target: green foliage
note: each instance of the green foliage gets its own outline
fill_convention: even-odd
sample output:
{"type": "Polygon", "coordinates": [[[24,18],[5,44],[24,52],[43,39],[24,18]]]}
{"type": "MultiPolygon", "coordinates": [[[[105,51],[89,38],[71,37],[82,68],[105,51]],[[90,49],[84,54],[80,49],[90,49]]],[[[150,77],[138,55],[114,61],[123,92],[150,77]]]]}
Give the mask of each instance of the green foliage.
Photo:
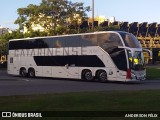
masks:
{"type": "Polygon", "coordinates": [[[33,32],[26,33],[24,34],[24,38],[31,37],[36,37],[47,36],[49,34],[45,32],[35,31],[31,31],[33,32]]]}
{"type": "Polygon", "coordinates": [[[19,30],[23,30],[24,26],[25,27],[30,30],[29,31],[28,33],[34,32],[32,30],[32,26],[35,25],[39,25],[43,27],[44,29],[44,31],[48,32],[48,35],[52,35],[63,34],[67,33],[68,30],[69,32],[68,27],[70,25],[78,25],[78,27],[81,21],[79,20],[82,19],[82,20],[87,16],[85,12],[90,11],[90,7],[84,7],[84,3],[77,3],[79,2],[74,3],[70,1],[64,0],[41,0],[43,1],[39,4],[41,5],[35,5],[31,4],[29,5],[25,8],[19,8],[17,11],[19,15],[19,16],[15,22],[15,24],[18,24],[19,26],[19,30]],[[77,16],[78,14],[78,18],[77,16]],[[65,27],[66,29],[64,29],[65,27]]]}
{"type": "Polygon", "coordinates": [[[5,40],[0,38],[0,55],[6,55],[7,47],[8,42],[5,40]]]}
{"type": "Polygon", "coordinates": [[[10,39],[14,39],[23,38],[23,34],[21,32],[17,31],[13,31],[12,33],[7,33],[3,35],[0,36],[0,55],[6,55],[7,53],[7,49],[9,48],[7,48],[8,46],[8,42],[10,39]]]}

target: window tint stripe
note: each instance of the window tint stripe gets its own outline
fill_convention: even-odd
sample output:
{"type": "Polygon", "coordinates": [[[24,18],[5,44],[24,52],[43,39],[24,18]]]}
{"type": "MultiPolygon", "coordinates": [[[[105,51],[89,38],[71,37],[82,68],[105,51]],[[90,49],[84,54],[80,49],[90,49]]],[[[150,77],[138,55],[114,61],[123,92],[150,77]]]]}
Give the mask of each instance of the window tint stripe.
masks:
{"type": "Polygon", "coordinates": [[[81,56],[75,55],[71,55],[73,56],[34,56],[35,64],[36,62],[37,66],[65,66],[67,64],[72,67],[105,67],[104,63],[100,60],[98,56],[94,55],[85,55],[81,56]]]}

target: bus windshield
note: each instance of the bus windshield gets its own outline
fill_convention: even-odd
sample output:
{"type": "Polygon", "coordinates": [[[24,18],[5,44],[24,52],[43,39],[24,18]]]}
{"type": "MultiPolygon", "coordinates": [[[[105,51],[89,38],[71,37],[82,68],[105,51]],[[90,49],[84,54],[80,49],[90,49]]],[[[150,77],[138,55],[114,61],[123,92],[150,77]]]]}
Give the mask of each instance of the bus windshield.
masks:
{"type": "Polygon", "coordinates": [[[141,46],[137,39],[134,35],[130,33],[120,32],[120,34],[125,44],[125,46],[133,48],[141,48],[141,46]]]}
{"type": "Polygon", "coordinates": [[[135,70],[144,70],[145,69],[144,64],[144,60],[143,53],[140,51],[135,51],[133,55],[134,56],[132,56],[130,51],[128,51],[129,62],[130,68],[130,69],[135,70]]]}

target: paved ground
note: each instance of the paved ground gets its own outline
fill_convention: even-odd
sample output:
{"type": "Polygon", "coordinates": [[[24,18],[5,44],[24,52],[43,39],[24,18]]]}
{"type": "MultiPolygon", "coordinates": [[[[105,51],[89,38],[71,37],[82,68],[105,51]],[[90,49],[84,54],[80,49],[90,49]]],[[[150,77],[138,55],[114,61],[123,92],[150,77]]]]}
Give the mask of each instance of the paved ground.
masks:
{"type": "Polygon", "coordinates": [[[101,91],[120,90],[147,90],[160,89],[160,80],[155,80],[149,81],[147,80],[143,82],[139,83],[129,83],[115,82],[103,83],[93,82],[89,82],[77,80],[64,80],[62,79],[58,80],[50,78],[33,78],[35,79],[18,77],[11,76],[6,73],[6,70],[0,70],[0,96],[18,95],[37,94],[56,93],[78,92],[93,91],[101,91]]]}

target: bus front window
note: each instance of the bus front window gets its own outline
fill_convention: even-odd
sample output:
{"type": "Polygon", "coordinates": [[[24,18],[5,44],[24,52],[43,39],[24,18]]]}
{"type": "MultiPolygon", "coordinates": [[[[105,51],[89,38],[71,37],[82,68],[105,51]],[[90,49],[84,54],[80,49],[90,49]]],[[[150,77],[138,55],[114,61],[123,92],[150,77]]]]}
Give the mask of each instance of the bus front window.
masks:
{"type": "Polygon", "coordinates": [[[144,60],[143,53],[140,51],[135,51],[132,57],[130,50],[128,53],[129,61],[130,68],[134,70],[144,70],[145,69],[144,64],[144,60]]]}
{"type": "Polygon", "coordinates": [[[141,48],[141,46],[137,39],[133,34],[129,33],[120,32],[120,34],[123,40],[126,47],[135,48],[141,48]]]}

